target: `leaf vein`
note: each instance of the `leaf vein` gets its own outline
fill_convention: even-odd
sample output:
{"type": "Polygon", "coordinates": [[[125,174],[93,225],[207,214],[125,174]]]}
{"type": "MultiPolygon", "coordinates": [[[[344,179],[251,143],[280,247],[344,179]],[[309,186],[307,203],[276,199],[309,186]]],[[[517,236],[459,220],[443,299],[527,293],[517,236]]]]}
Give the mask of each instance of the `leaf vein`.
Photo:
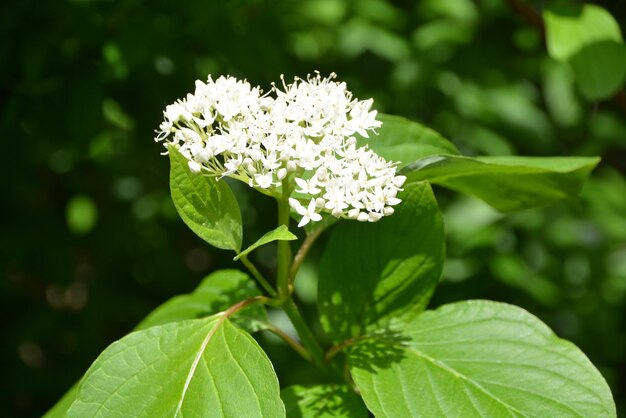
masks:
{"type": "Polygon", "coordinates": [[[224,314],[222,317],[217,320],[213,328],[209,331],[207,335],[203,341],[193,361],[189,371],[185,382],[183,388],[180,401],[178,402],[174,417],[178,417],[181,412],[181,410],[186,394],[199,362],[211,339],[219,327],[227,318],[224,314]]]}

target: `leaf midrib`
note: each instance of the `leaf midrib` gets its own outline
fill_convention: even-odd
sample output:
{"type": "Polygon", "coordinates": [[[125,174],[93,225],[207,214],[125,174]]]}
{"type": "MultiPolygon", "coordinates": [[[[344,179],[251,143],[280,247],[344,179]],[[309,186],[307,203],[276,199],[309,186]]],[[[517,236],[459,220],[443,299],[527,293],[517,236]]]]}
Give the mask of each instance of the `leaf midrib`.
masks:
{"type": "Polygon", "coordinates": [[[208,332],[201,345],[192,363],[185,382],[183,386],[183,390],[175,412],[174,417],[178,417],[181,412],[181,409],[185,399],[186,393],[193,378],[198,365],[208,345],[212,338],[215,334],[218,329],[224,322],[227,318],[227,315],[222,315],[215,323],[214,327],[208,332]]]}
{"type": "MultiPolygon", "coordinates": [[[[477,381],[470,377],[460,373],[445,363],[429,356],[425,353],[411,346],[404,346],[405,350],[414,354],[418,357],[426,361],[448,373],[456,377],[461,379],[501,405],[508,410],[515,412],[523,416],[534,417],[532,416],[539,417],[536,415],[530,415],[527,413],[519,410],[513,406],[508,404],[494,395],[477,381]]],[[[580,415],[578,412],[567,405],[556,399],[551,399],[556,403],[569,410],[578,416],[584,418],[584,416],[580,415]]]]}

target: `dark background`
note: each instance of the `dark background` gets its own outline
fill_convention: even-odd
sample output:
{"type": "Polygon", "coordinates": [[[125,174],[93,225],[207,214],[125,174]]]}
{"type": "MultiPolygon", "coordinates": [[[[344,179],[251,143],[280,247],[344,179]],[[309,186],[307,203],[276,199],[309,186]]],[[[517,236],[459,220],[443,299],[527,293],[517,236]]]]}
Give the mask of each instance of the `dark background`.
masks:
{"type": "MultiPolygon", "coordinates": [[[[605,376],[623,413],[626,405],[626,338],[624,321],[626,292],[626,108],[619,98],[594,104],[581,99],[567,67],[548,59],[540,32],[514,4],[533,8],[539,5],[495,0],[361,0],[105,1],[87,0],[11,1],[0,5],[0,136],[3,140],[0,303],[2,330],[0,417],[40,416],[79,378],[102,349],[132,329],[151,309],[175,294],[189,292],[208,272],[233,265],[230,253],[209,248],[182,223],[169,199],[168,162],[152,139],[165,106],[193,89],[194,80],[228,73],[269,89],[270,82],[319,70],[324,75],[334,71],[360,99],[374,97],[377,110],[403,115],[435,128],[469,155],[602,155],[603,161],[584,190],[580,202],[503,216],[476,201],[437,189],[449,237],[447,267],[431,306],[460,299],[485,298],[518,304],[543,319],[557,334],[578,344],[605,376]]],[[[249,244],[272,227],[274,203],[241,187],[236,190],[245,217],[244,244],[249,244]]],[[[282,383],[305,382],[319,377],[294,363],[277,369],[282,383]]],[[[272,250],[256,251],[252,259],[268,271],[274,268],[272,250]]],[[[310,301],[315,272],[310,269],[299,290],[302,300],[310,301]]],[[[618,23],[626,18],[624,2],[605,2],[618,23]]],[[[271,356],[286,356],[284,347],[261,337],[271,356]]]]}

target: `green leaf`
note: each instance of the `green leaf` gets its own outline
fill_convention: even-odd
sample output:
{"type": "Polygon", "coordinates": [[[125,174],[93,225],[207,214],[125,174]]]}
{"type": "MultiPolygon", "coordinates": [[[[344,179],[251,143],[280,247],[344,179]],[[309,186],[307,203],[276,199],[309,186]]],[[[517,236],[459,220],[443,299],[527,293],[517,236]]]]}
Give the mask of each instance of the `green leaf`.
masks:
{"type": "Polygon", "coordinates": [[[567,61],[587,45],[603,41],[613,41],[619,43],[623,41],[619,25],[610,13],[602,7],[591,4],[579,5],[569,2],[544,10],[543,15],[546,27],[546,38],[548,53],[552,58],[563,61],[567,61]]]}
{"type": "Polygon", "coordinates": [[[516,157],[512,156],[500,157],[469,157],[442,155],[428,157],[411,164],[399,172],[407,177],[407,182],[428,180],[433,183],[479,198],[500,211],[507,212],[548,205],[560,200],[577,198],[583,184],[599,161],[598,157],[516,157]]]}
{"type": "Polygon", "coordinates": [[[296,385],[288,387],[281,392],[281,396],[285,405],[287,417],[300,418],[322,418],[339,417],[368,418],[368,411],[360,397],[346,385],[339,385],[331,384],[329,385],[303,386],[296,385]]]}
{"type": "Polygon", "coordinates": [[[404,323],[397,334],[363,339],[348,351],[348,359],[351,372],[367,406],[376,417],[575,417],[615,417],[616,413],[610,390],[600,373],[576,346],[555,336],[547,326],[523,309],[507,304],[485,301],[466,301],[443,306],[434,311],[426,311],[417,320],[404,323]]]}
{"type": "Polygon", "coordinates": [[[171,162],[170,183],[172,198],[178,213],[185,222],[198,236],[217,248],[239,251],[242,243],[242,226],[241,213],[236,199],[226,182],[217,180],[213,177],[196,174],[190,171],[188,167],[188,161],[174,146],[168,147],[171,162]]]}
{"type": "Polygon", "coordinates": [[[460,154],[455,146],[435,131],[420,124],[398,116],[379,114],[377,119],[383,122],[378,130],[378,135],[372,135],[368,138],[359,137],[359,145],[368,144],[371,149],[386,159],[392,161],[399,161],[401,167],[411,162],[430,155],[439,154],[450,154],[455,155],[460,154]]]}
{"type": "Polygon", "coordinates": [[[576,54],[569,61],[573,69],[577,85],[584,97],[592,101],[603,100],[611,97],[622,88],[626,79],[626,45],[610,41],[604,41],[585,46],[576,54]]]}
{"type": "MultiPolygon", "coordinates": [[[[240,301],[260,295],[258,288],[248,275],[238,270],[220,270],[206,277],[192,293],[173,297],[152,311],[134,330],[142,330],[154,326],[172,322],[198,318],[211,315],[225,310],[240,301]]],[[[251,333],[262,329],[261,321],[267,321],[266,312],[262,305],[255,304],[239,312],[230,319],[237,324],[251,333]]]]}
{"type": "Polygon", "coordinates": [[[273,230],[265,234],[258,240],[256,242],[240,253],[233,260],[237,260],[242,257],[245,256],[257,248],[270,242],[278,240],[284,240],[286,241],[295,240],[298,238],[292,233],[291,233],[286,225],[281,225],[273,230]]]}
{"type": "Polygon", "coordinates": [[[551,57],[569,63],[573,68],[578,86],[585,97],[590,100],[597,100],[609,98],[621,89],[626,79],[626,47],[623,43],[622,35],[618,23],[608,11],[599,6],[590,4],[580,5],[566,3],[546,10],[543,14],[546,25],[546,35],[548,51],[551,57]]]}
{"type": "MultiPolygon", "coordinates": [[[[155,326],[173,322],[203,317],[223,311],[238,302],[261,294],[256,285],[246,274],[238,270],[220,270],[206,277],[192,293],[173,297],[155,309],[142,321],[135,327],[135,331],[142,330],[155,326]]],[[[263,329],[267,319],[267,312],[261,304],[253,304],[233,316],[229,319],[249,332],[255,332],[263,329]]],[[[68,409],[76,396],[78,385],[77,383],[63,396],[45,416],[47,418],[61,418],[66,416],[68,409]]]]}
{"type": "Polygon", "coordinates": [[[385,326],[396,320],[408,320],[419,314],[426,306],[441,274],[444,254],[444,236],[442,219],[431,189],[427,183],[408,184],[399,196],[402,201],[396,208],[395,213],[373,224],[348,221],[338,224],[333,231],[320,262],[318,290],[321,321],[328,335],[336,342],[366,333],[370,330],[385,326]]]}
{"type": "Polygon", "coordinates": [[[80,384],[78,394],[68,413],[69,417],[233,417],[285,417],[284,406],[280,398],[278,381],[269,359],[250,335],[232,325],[224,315],[217,315],[210,318],[171,323],[132,333],[109,346],[90,367],[80,384]]]}

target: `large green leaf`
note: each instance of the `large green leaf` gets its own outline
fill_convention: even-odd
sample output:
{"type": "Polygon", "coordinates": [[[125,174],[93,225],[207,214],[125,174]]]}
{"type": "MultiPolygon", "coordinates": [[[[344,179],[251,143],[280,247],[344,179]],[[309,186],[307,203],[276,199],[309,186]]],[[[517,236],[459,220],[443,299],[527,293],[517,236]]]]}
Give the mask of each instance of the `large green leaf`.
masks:
{"type": "Polygon", "coordinates": [[[368,411],[362,400],[351,388],[346,385],[341,385],[332,384],[328,385],[304,386],[297,385],[288,387],[281,392],[281,396],[285,405],[287,416],[289,418],[322,418],[339,417],[364,418],[368,417],[368,411]]]}
{"type": "Polygon", "coordinates": [[[547,326],[523,309],[507,304],[485,301],[466,301],[444,306],[434,311],[426,311],[417,320],[403,324],[394,334],[363,339],[348,351],[348,359],[351,372],[368,408],[378,417],[615,417],[616,413],[609,388],[603,378],[581,351],[571,343],[555,336],[547,326]]]}
{"type": "Polygon", "coordinates": [[[576,81],[583,95],[590,100],[598,100],[610,97],[621,89],[626,79],[626,51],[619,25],[610,13],[600,6],[589,4],[579,5],[568,2],[546,9],[543,14],[546,25],[546,35],[548,51],[551,57],[561,61],[568,62],[572,67],[576,77],[576,81]]]}
{"type": "MultiPolygon", "coordinates": [[[[134,330],[142,330],[154,326],[172,322],[203,317],[223,311],[236,303],[249,298],[260,295],[258,288],[248,275],[238,270],[220,270],[206,277],[192,293],[173,297],[152,311],[134,330]]],[[[255,304],[236,314],[231,320],[251,333],[261,328],[261,321],[266,321],[266,313],[263,306],[255,304]]]]}
{"type": "Polygon", "coordinates": [[[257,248],[268,243],[279,240],[295,240],[298,238],[292,233],[291,233],[286,225],[281,225],[273,230],[265,234],[254,243],[236,256],[233,260],[237,260],[242,257],[245,256],[257,248]]]}
{"type": "MultiPolygon", "coordinates": [[[[206,277],[192,293],[173,297],[155,309],[142,321],[135,327],[136,331],[171,322],[193,319],[217,313],[225,310],[239,301],[260,295],[255,283],[243,272],[236,270],[220,270],[206,277]]],[[[231,320],[251,333],[260,330],[267,321],[267,315],[263,305],[255,304],[234,315],[231,320]]],[[[63,396],[45,416],[47,418],[61,418],[66,416],[68,409],[75,398],[78,385],[76,384],[63,396]]]]}
{"type": "Polygon", "coordinates": [[[506,212],[547,205],[563,199],[573,199],[577,197],[583,184],[599,161],[598,157],[468,157],[445,155],[427,157],[413,163],[401,170],[401,174],[407,175],[407,182],[426,180],[481,199],[500,211],[506,212]]]}
{"type": "Polygon", "coordinates": [[[280,398],[278,381],[269,359],[250,335],[232,325],[224,315],[216,315],[209,318],[171,323],[132,333],[109,346],[92,365],[80,384],[76,400],[69,409],[68,417],[94,417],[285,417],[284,406],[280,398]]]}
{"type": "Polygon", "coordinates": [[[171,167],[170,176],[170,185],[173,202],[179,214],[186,224],[200,237],[213,246],[223,249],[240,250],[242,242],[242,226],[241,213],[237,201],[230,188],[225,181],[191,172],[188,167],[188,160],[174,147],[170,145],[169,150],[171,167]]]}
{"type": "Polygon", "coordinates": [[[318,290],[321,321],[328,335],[336,342],[359,335],[370,329],[383,327],[396,320],[413,318],[425,308],[441,274],[444,254],[444,236],[442,218],[430,187],[426,182],[407,185],[399,196],[402,200],[395,213],[373,224],[347,221],[335,226],[320,262],[318,290]]]}
{"type": "Polygon", "coordinates": [[[368,144],[371,149],[388,160],[401,162],[400,166],[430,155],[441,154],[451,154],[455,155],[459,153],[455,146],[435,131],[418,123],[399,116],[379,114],[378,119],[383,122],[381,127],[377,129],[378,135],[372,135],[368,138],[359,138],[359,144],[368,144]]]}

